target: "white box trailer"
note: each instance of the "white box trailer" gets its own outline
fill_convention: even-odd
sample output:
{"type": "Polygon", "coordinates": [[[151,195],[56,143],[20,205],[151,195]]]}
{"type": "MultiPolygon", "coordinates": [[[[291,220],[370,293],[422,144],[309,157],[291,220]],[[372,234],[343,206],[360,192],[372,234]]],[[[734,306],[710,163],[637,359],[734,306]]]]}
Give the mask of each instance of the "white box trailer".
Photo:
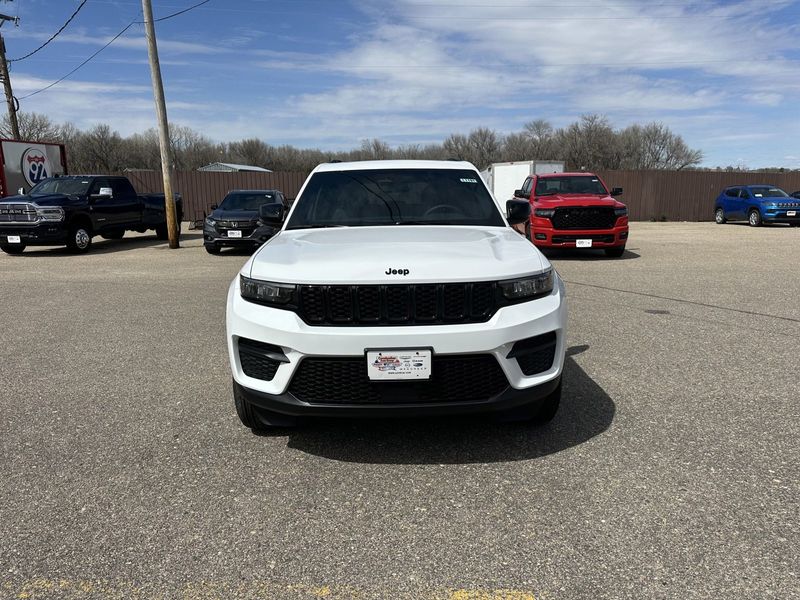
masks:
{"type": "Polygon", "coordinates": [[[32,142],[3,139],[0,142],[0,197],[16,195],[21,188],[26,193],[41,180],[49,177],[60,176],[67,173],[65,146],[58,143],[32,142]]]}
{"type": "Polygon", "coordinates": [[[495,197],[501,203],[513,198],[514,191],[522,186],[527,177],[534,174],[557,173],[564,172],[564,161],[522,161],[494,163],[480,173],[488,187],[495,197]]]}

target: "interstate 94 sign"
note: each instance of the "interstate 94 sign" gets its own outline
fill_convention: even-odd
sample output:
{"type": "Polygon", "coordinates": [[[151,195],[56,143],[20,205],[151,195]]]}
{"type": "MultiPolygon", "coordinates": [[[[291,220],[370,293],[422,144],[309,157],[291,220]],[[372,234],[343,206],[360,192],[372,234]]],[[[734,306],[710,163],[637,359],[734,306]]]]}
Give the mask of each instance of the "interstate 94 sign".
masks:
{"type": "Polygon", "coordinates": [[[20,188],[26,193],[43,179],[66,174],[66,163],[65,150],[63,144],[18,141],[14,140],[0,140],[0,149],[2,153],[2,171],[0,175],[0,196],[8,196],[16,194],[20,188]]]}
{"type": "Polygon", "coordinates": [[[47,155],[41,149],[34,147],[29,147],[23,152],[21,162],[21,169],[23,177],[30,186],[33,186],[43,179],[49,177],[50,167],[47,155]]]}

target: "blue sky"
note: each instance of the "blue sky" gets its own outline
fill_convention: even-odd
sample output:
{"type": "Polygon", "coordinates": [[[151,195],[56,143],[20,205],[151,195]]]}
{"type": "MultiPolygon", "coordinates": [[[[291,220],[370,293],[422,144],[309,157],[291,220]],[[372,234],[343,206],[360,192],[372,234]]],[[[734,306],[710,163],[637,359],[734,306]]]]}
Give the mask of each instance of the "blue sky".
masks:
{"type": "MultiPolygon", "coordinates": [[[[257,136],[270,143],[333,149],[356,148],[364,138],[380,138],[392,144],[439,142],[451,133],[465,133],[480,125],[503,133],[519,131],[526,122],[541,117],[560,127],[589,112],[606,114],[617,128],[636,122],[662,121],[705,154],[705,165],[781,166],[800,169],[800,1],[748,0],[737,2],[670,0],[228,0],[212,0],[200,8],[156,25],[170,120],[193,127],[218,142],[257,136]]],[[[83,128],[102,122],[127,135],[156,125],[143,29],[138,24],[70,78],[47,91],[22,100],[22,110],[40,112],[83,128]]],[[[133,20],[141,20],[141,0],[91,0],[56,40],[32,58],[10,64],[15,94],[19,99],[69,72],[133,20]]],[[[29,52],[50,36],[78,6],[79,0],[0,0],[0,12],[21,16],[20,26],[7,23],[2,28],[10,60],[29,52]]],[[[152,0],[156,18],[186,8],[199,0],[152,0]]]]}

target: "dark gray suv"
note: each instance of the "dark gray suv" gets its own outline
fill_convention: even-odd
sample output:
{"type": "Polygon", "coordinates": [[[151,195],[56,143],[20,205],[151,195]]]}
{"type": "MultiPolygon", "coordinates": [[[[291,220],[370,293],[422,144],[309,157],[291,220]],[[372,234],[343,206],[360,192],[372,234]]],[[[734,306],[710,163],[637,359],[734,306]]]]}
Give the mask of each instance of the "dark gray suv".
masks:
{"type": "Polygon", "coordinates": [[[281,203],[288,208],[288,204],[283,193],[278,190],[234,190],[229,192],[219,205],[212,205],[212,213],[205,218],[203,230],[204,246],[208,253],[218,254],[222,247],[249,247],[254,250],[271,237],[278,229],[260,222],[259,213],[260,207],[265,204],[281,203]]]}

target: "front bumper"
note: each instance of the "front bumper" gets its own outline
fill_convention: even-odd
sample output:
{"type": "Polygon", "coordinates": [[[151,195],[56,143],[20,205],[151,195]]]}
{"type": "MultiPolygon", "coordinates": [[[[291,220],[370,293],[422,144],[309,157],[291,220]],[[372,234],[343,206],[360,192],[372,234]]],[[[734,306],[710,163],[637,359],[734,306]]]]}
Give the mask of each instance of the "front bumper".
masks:
{"type": "Polygon", "coordinates": [[[229,229],[223,229],[221,230],[204,223],[203,234],[203,241],[205,246],[220,247],[241,247],[246,246],[255,247],[259,246],[269,239],[276,233],[276,229],[270,226],[262,226],[256,227],[250,231],[250,227],[242,230],[248,234],[241,237],[229,237],[229,229]]]}
{"type": "Polygon", "coordinates": [[[619,218],[613,228],[600,230],[596,229],[578,230],[572,229],[560,230],[553,228],[551,220],[545,218],[531,217],[531,237],[534,244],[539,247],[572,248],[576,247],[577,240],[591,239],[593,248],[600,248],[624,246],[627,242],[629,230],[627,217],[619,218]]]}
{"type": "Polygon", "coordinates": [[[777,209],[768,208],[763,211],[762,218],[763,222],[770,223],[800,224],[800,206],[796,209],[785,209],[781,208],[777,209]],[[795,213],[791,215],[790,213],[795,213]]]}
{"type": "MultiPolygon", "coordinates": [[[[422,415],[486,412],[503,410],[539,401],[557,387],[563,369],[566,340],[567,307],[563,283],[558,277],[552,294],[532,301],[501,308],[488,322],[453,325],[354,327],[308,326],[293,312],[250,303],[240,297],[238,276],[229,288],[226,321],[228,353],[234,381],[253,404],[284,414],[317,416],[422,415]],[[386,404],[311,403],[300,400],[290,390],[292,379],[302,361],[309,357],[357,357],[364,360],[364,377],[367,371],[365,349],[430,348],[435,356],[492,355],[497,362],[508,383],[505,389],[479,401],[413,402],[405,403],[402,397],[386,404]],[[280,364],[269,381],[246,375],[241,364],[238,347],[239,337],[279,347],[288,361],[280,364]],[[551,333],[556,336],[554,357],[550,368],[530,376],[524,375],[517,359],[507,357],[517,341],[551,333]]],[[[411,383],[382,383],[378,385],[401,386],[411,383]]]]}
{"type": "Polygon", "coordinates": [[[28,246],[47,245],[62,245],[66,243],[67,239],[67,232],[62,222],[47,222],[34,225],[21,226],[23,225],[6,225],[0,226],[0,243],[4,244],[8,243],[8,236],[19,236],[21,244],[28,246]]]}

